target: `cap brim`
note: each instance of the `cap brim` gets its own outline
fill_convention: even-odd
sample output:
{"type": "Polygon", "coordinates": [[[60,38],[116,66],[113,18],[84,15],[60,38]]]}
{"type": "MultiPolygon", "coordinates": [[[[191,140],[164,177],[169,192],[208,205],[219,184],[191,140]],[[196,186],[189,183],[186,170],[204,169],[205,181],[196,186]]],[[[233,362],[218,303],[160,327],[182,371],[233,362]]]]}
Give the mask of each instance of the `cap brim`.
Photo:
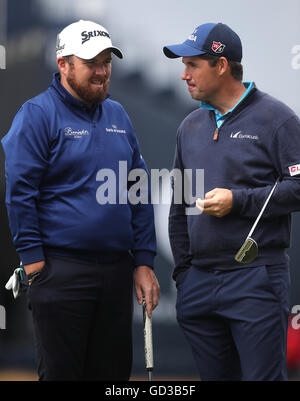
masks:
{"type": "Polygon", "coordinates": [[[91,59],[95,57],[99,54],[106,50],[109,50],[122,60],[123,56],[123,55],[120,49],[116,47],[112,46],[110,46],[108,47],[100,49],[98,48],[89,49],[85,49],[82,51],[80,51],[73,54],[77,56],[77,57],[88,60],[89,59],[91,59]]]}
{"type": "Polygon", "coordinates": [[[207,51],[203,51],[182,43],[183,44],[178,44],[174,45],[166,46],[162,49],[166,57],[171,58],[186,57],[190,57],[207,53],[207,51]]]}
{"type": "Polygon", "coordinates": [[[123,58],[123,55],[120,49],[115,47],[110,47],[112,48],[109,48],[115,55],[121,59],[123,58]]]}

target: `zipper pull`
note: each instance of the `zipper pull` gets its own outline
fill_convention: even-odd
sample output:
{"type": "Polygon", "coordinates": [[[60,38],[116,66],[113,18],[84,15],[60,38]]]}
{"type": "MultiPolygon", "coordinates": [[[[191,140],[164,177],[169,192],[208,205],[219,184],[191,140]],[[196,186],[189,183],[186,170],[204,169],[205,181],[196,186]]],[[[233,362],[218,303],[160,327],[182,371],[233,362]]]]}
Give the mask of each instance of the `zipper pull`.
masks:
{"type": "Polygon", "coordinates": [[[216,128],[216,129],[213,136],[213,140],[216,141],[218,140],[219,132],[219,128],[216,128]]]}

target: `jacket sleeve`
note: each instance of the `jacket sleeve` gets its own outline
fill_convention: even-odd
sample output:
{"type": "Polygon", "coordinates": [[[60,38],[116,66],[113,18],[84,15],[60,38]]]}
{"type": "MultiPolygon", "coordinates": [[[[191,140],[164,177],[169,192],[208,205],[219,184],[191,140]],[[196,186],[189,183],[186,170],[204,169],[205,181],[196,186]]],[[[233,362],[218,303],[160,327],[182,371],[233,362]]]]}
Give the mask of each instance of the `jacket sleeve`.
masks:
{"type": "Polygon", "coordinates": [[[44,259],[43,249],[42,247],[43,243],[40,235],[37,208],[37,201],[39,197],[39,185],[42,179],[43,173],[47,167],[48,151],[47,122],[40,107],[27,102],[21,108],[16,115],[9,131],[2,140],[2,144],[5,155],[6,201],[9,223],[14,245],[19,255],[21,261],[24,265],[40,261],[44,259]]]}
{"type": "Polygon", "coordinates": [[[246,217],[257,217],[263,205],[275,182],[278,176],[280,180],[263,214],[262,218],[271,218],[286,215],[300,210],[300,122],[298,116],[293,116],[280,126],[278,130],[274,133],[270,147],[270,157],[272,158],[277,177],[274,175],[274,183],[260,188],[236,189],[232,189],[233,197],[233,204],[232,213],[236,213],[246,217]]]}
{"type": "Polygon", "coordinates": [[[174,268],[173,278],[176,279],[177,274],[181,271],[185,270],[190,267],[192,258],[190,252],[190,243],[188,231],[186,208],[187,206],[184,200],[183,191],[181,191],[181,199],[175,200],[175,188],[183,188],[184,167],[183,167],[180,154],[179,132],[177,138],[177,142],[173,167],[173,171],[177,170],[182,173],[178,175],[174,174],[172,178],[172,197],[169,215],[169,235],[170,243],[175,264],[175,270],[174,268]]]}
{"type": "Polygon", "coordinates": [[[139,144],[135,134],[132,135],[133,149],[133,159],[131,171],[129,171],[128,179],[129,203],[131,208],[132,218],[131,222],[134,235],[134,246],[133,251],[135,266],[145,265],[154,268],[154,258],[156,254],[156,238],[154,222],[154,213],[153,206],[151,202],[151,191],[150,176],[146,166],[146,164],[141,154],[139,144]]]}

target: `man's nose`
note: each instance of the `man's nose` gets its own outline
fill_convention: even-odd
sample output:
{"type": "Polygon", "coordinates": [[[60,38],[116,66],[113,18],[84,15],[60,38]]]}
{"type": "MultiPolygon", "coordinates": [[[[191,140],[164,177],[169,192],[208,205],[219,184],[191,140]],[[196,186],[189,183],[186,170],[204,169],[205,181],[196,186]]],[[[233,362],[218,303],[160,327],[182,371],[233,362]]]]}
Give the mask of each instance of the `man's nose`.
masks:
{"type": "Polygon", "coordinates": [[[104,63],[98,63],[100,64],[96,64],[95,69],[96,74],[102,75],[106,75],[107,71],[106,67],[104,63]]]}
{"type": "Polygon", "coordinates": [[[185,69],[181,76],[182,81],[183,80],[187,80],[189,77],[187,70],[188,69],[185,69]]]}

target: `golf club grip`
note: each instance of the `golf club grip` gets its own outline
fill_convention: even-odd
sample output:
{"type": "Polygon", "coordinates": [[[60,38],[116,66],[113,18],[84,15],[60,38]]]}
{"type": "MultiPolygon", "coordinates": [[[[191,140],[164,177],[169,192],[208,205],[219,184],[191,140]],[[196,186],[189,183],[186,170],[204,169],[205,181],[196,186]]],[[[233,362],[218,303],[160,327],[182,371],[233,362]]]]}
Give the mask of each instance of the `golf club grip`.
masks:
{"type": "Polygon", "coordinates": [[[144,331],[144,338],[145,358],[146,366],[147,370],[152,370],[153,368],[153,353],[152,332],[152,318],[149,318],[149,317],[146,310],[146,305],[144,301],[143,304],[143,311],[144,331]]]}

